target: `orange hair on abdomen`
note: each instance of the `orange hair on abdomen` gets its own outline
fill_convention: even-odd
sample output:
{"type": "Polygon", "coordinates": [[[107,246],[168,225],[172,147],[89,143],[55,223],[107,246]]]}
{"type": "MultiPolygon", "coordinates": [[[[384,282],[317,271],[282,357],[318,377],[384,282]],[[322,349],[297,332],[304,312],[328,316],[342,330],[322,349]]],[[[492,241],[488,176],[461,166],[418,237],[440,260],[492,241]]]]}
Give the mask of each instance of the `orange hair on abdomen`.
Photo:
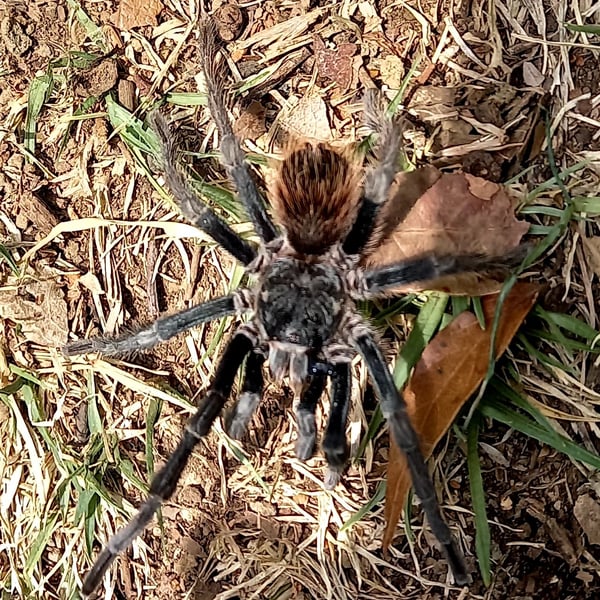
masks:
{"type": "Polygon", "coordinates": [[[289,150],[286,157],[280,164],[270,187],[270,196],[279,223],[285,228],[289,242],[296,251],[303,254],[321,254],[336,242],[343,239],[355,220],[360,200],[361,178],[361,169],[348,150],[340,152],[322,143],[314,144],[304,143],[289,150]]]}

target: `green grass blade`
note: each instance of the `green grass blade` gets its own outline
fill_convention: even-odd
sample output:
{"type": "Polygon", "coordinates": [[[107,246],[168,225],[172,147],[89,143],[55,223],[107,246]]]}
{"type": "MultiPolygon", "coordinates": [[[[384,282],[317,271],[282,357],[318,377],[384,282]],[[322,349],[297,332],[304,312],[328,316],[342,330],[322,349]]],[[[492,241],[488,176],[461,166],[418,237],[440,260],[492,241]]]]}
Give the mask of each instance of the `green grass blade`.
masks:
{"type": "Polygon", "coordinates": [[[576,212],[580,213],[584,213],[590,216],[596,216],[600,215],[600,197],[595,197],[591,196],[589,197],[574,197],[573,202],[576,212]]]}
{"type": "Polygon", "coordinates": [[[595,468],[600,470],[600,456],[589,451],[555,431],[544,416],[529,405],[526,409],[522,399],[515,393],[511,393],[507,390],[502,388],[502,395],[507,394],[512,401],[515,396],[520,399],[520,404],[531,416],[535,415],[535,420],[512,409],[500,400],[501,394],[491,394],[489,389],[480,405],[479,409],[484,416],[492,418],[513,428],[539,441],[548,445],[575,460],[583,462],[595,468]]]}
{"type": "Polygon", "coordinates": [[[448,303],[448,295],[438,292],[430,293],[429,298],[417,316],[414,323],[413,328],[396,361],[393,374],[395,386],[400,389],[407,383],[410,372],[419,359],[423,351],[438,329],[448,303]]]}
{"type": "Polygon", "coordinates": [[[486,328],[485,316],[481,299],[481,297],[472,297],[472,303],[473,311],[475,315],[482,330],[485,330],[486,328]]]}
{"type": "Polygon", "coordinates": [[[20,272],[18,267],[9,250],[2,244],[0,244],[0,259],[5,260],[13,274],[18,276],[20,272]]]}
{"type": "Polygon", "coordinates": [[[84,10],[82,9],[80,4],[74,0],[67,0],[67,4],[74,12],[75,16],[85,31],[88,36],[105,55],[109,50],[102,29],[96,25],[84,10]]]}
{"type": "Polygon", "coordinates": [[[595,329],[583,321],[571,315],[564,314],[548,311],[538,306],[535,310],[535,314],[539,316],[551,326],[555,326],[564,329],[573,334],[589,341],[593,341],[600,335],[600,331],[595,329]]]}
{"type": "Polygon", "coordinates": [[[536,358],[542,364],[548,367],[557,368],[566,372],[574,376],[578,375],[576,369],[553,358],[545,354],[533,345],[524,334],[518,334],[517,338],[531,357],[536,358]]]}
{"type": "Polygon", "coordinates": [[[170,92],[166,94],[166,101],[170,104],[178,106],[192,107],[197,106],[207,106],[207,97],[205,93],[177,92],[170,92]]]}
{"type": "Polygon", "coordinates": [[[485,586],[489,587],[491,580],[491,538],[489,524],[487,516],[485,495],[478,450],[478,441],[480,421],[478,414],[470,422],[467,434],[467,462],[469,473],[469,478],[474,514],[476,532],[475,543],[480,573],[485,586]]]}
{"type": "Polygon", "coordinates": [[[379,506],[385,497],[386,489],[386,482],[382,480],[379,484],[374,494],[367,503],[366,503],[340,527],[340,533],[350,528],[355,524],[359,522],[376,507],[379,506]]]}
{"type": "Polygon", "coordinates": [[[593,35],[600,35],[600,25],[596,24],[586,24],[578,25],[580,24],[575,24],[563,23],[564,27],[570,31],[577,32],[585,33],[593,35]]]}
{"type": "Polygon", "coordinates": [[[456,317],[464,311],[468,310],[469,306],[469,298],[462,296],[451,296],[452,316],[456,317]]]}
{"type": "Polygon", "coordinates": [[[48,390],[48,385],[45,383],[29,370],[10,364],[9,369],[12,373],[24,379],[29,382],[34,384],[45,390],[48,390]]]}
{"type": "Polygon", "coordinates": [[[91,435],[96,434],[102,434],[104,430],[102,419],[100,415],[97,403],[97,396],[95,386],[95,380],[92,371],[87,372],[87,386],[88,390],[87,401],[87,422],[89,431],[91,435]]]}
{"type": "Polygon", "coordinates": [[[31,154],[35,154],[37,123],[38,118],[45,103],[50,96],[53,86],[53,75],[50,66],[45,74],[34,78],[29,89],[24,131],[24,146],[31,154]]]}
{"type": "Polygon", "coordinates": [[[153,443],[154,437],[154,428],[160,416],[162,408],[162,400],[157,398],[151,398],[146,419],[146,431],[145,448],[147,472],[150,479],[154,473],[154,447],[153,443]]]}
{"type": "Polygon", "coordinates": [[[57,521],[60,513],[56,512],[49,518],[45,521],[30,549],[25,564],[25,571],[30,574],[31,574],[35,567],[36,567],[54,532],[57,521]]]}
{"type": "MultiPolygon", "coordinates": [[[[393,375],[397,389],[403,388],[408,380],[410,372],[420,357],[424,349],[438,329],[448,304],[448,295],[433,291],[415,319],[412,331],[397,358],[393,375]]],[[[357,451],[356,458],[362,457],[369,441],[373,439],[384,420],[380,409],[378,406],[372,417],[367,430],[357,451]]]]}
{"type": "Polygon", "coordinates": [[[99,54],[73,50],[68,52],[66,55],[51,61],[50,63],[53,68],[61,68],[68,67],[78,69],[88,69],[96,64],[103,57],[99,54]]]}
{"type": "MultiPolygon", "coordinates": [[[[118,103],[109,94],[106,98],[107,115],[111,124],[131,150],[142,169],[146,174],[150,182],[158,188],[160,187],[152,175],[146,156],[151,154],[156,164],[160,164],[161,151],[158,138],[150,127],[146,127],[143,121],[138,118],[118,103]]],[[[220,186],[206,183],[197,173],[192,172],[189,183],[200,196],[204,196],[228,214],[231,220],[239,222],[243,214],[242,206],[236,196],[230,191],[220,186]]]]}

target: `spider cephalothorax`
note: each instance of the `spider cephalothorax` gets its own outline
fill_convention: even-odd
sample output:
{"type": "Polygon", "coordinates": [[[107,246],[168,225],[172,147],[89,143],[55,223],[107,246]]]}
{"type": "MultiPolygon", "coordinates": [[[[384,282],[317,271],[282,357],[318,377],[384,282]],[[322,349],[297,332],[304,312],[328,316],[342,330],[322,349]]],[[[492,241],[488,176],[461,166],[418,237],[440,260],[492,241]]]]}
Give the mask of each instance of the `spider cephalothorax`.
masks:
{"type": "Polygon", "coordinates": [[[406,455],[415,488],[432,529],[448,559],[455,582],[462,585],[469,581],[463,558],[440,512],[434,490],[402,397],[396,387],[369,325],[356,308],[355,301],[384,295],[400,284],[426,280],[462,271],[506,267],[517,255],[508,259],[473,256],[424,256],[372,270],[362,268],[363,256],[382,234],[377,219],[387,200],[398,157],[400,134],[395,121],[387,119],[369,94],[365,103],[366,119],[378,135],[378,161],[365,174],[350,155],[319,144],[303,144],[289,151],[270,189],[277,219],[273,221],[255,184],[228,118],[224,80],[216,65],[217,46],[213,28],[205,23],[199,32],[208,93],[208,103],[220,134],[223,161],[262,243],[258,248],[239,236],[194,194],[177,164],[177,150],[165,118],[156,113],[152,123],[161,142],[165,179],[184,215],[213,238],[244,265],[255,284],[159,320],[129,336],[75,341],[64,350],[69,355],[95,351],[109,355],[146,349],[200,323],[228,315],[245,313],[250,317],[232,335],[215,372],[214,379],[184,431],[180,443],[152,481],[148,498],[127,526],[110,539],[84,582],[83,594],[92,593],[116,555],[144,530],[163,501],[171,497],[193,450],[224,408],[238,373],[244,364],[239,396],[226,417],[230,436],[242,436],[262,395],[264,362],[278,379],[287,374],[299,400],[296,407],[298,430],[296,453],[300,459],[310,458],[316,447],[315,409],[329,380],[331,384],[331,410],[321,443],[329,469],[325,484],[329,487],[336,485],[348,456],[345,431],[352,383],[349,363],[357,353],[363,358],[394,439],[406,455]]]}
{"type": "Polygon", "coordinates": [[[318,351],[335,333],[340,320],[346,297],[343,280],[335,266],[325,263],[310,263],[294,258],[282,258],[271,263],[262,278],[260,290],[257,296],[256,313],[257,321],[261,324],[265,337],[269,341],[297,346],[309,351],[318,351]]]}

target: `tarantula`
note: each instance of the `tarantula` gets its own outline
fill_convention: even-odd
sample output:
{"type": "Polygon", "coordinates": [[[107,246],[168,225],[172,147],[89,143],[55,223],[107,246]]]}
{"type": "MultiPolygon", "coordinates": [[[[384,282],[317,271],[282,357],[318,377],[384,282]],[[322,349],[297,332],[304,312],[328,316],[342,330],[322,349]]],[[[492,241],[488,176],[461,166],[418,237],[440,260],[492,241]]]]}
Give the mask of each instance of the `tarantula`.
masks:
{"type": "Polygon", "coordinates": [[[396,387],[370,325],[356,309],[356,301],[382,296],[400,284],[428,280],[463,271],[505,269],[515,260],[474,256],[423,256],[381,268],[366,269],[361,264],[366,253],[381,237],[380,214],[395,175],[401,136],[397,122],[386,118],[371,95],[366,98],[365,113],[368,123],[378,134],[378,162],[366,171],[362,185],[362,168],[349,153],[337,151],[324,144],[296,144],[281,163],[269,193],[275,216],[271,217],[256,186],[228,116],[229,99],[224,76],[216,61],[218,48],[214,27],[205,22],[200,29],[200,47],[208,94],[208,105],[219,132],[222,161],[261,240],[258,248],[238,236],[216,213],[201,203],[177,165],[177,146],[164,117],[155,112],[152,124],[161,142],[164,177],[183,214],[241,262],[255,282],[252,286],[165,317],[133,334],[72,342],[64,349],[67,356],[91,352],[112,355],[147,349],[201,323],[233,314],[249,314],[249,320],[237,328],[220,359],[213,381],[187,425],[178,446],[152,480],[149,495],[129,524],[111,538],[85,579],[82,591],[86,596],[95,590],[114,558],[144,530],[161,504],[171,497],[193,450],[225,407],[238,371],[245,362],[241,392],[227,419],[229,434],[238,439],[244,432],[262,395],[264,362],[277,380],[287,374],[300,399],[296,409],[298,432],[296,455],[307,460],[316,448],[315,409],[329,379],[331,383],[332,404],[322,446],[329,469],[325,483],[329,488],[336,485],[348,456],[345,430],[351,392],[350,362],[357,353],[362,356],[394,439],[407,457],[414,486],[432,530],[445,553],[456,585],[465,585],[469,578],[463,557],[441,515],[435,492],[403,399],[396,387]]]}

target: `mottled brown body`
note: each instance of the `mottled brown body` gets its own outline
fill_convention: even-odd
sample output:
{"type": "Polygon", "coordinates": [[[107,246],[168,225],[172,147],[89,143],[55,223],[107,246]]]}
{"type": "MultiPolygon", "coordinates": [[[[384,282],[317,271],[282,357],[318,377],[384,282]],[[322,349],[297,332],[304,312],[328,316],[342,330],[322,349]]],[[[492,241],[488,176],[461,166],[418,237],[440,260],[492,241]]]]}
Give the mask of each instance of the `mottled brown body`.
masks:
{"type": "Polygon", "coordinates": [[[323,254],[335,243],[343,239],[356,219],[360,200],[361,181],[362,177],[360,164],[352,157],[349,151],[338,151],[322,143],[315,144],[303,143],[290,148],[285,159],[281,162],[276,175],[270,186],[270,195],[278,221],[286,231],[289,244],[300,253],[310,255],[323,254]]]}

